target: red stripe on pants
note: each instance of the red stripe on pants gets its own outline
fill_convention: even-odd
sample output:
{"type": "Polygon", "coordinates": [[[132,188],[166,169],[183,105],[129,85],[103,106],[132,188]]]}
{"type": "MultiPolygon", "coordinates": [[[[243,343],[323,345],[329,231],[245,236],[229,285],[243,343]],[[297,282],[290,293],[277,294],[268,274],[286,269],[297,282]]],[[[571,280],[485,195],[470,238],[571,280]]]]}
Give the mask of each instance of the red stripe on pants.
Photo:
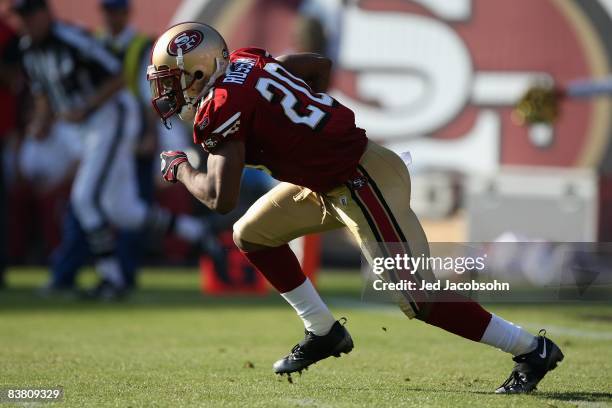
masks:
{"type": "MultiPolygon", "coordinates": [[[[424,308],[429,309],[427,316],[417,316],[427,323],[473,341],[480,341],[491,319],[491,314],[479,304],[470,299],[455,293],[451,292],[444,294],[442,298],[439,297],[427,304],[428,308],[421,302],[417,302],[420,311],[424,308]]],[[[368,209],[381,235],[384,242],[402,242],[396,232],[390,219],[391,214],[387,213],[369,184],[355,191],[358,197],[368,209]]],[[[389,256],[394,256],[396,251],[389,250],[389,256]]],[[[423,297],[418,295],[419,301],[423,297]]]]}

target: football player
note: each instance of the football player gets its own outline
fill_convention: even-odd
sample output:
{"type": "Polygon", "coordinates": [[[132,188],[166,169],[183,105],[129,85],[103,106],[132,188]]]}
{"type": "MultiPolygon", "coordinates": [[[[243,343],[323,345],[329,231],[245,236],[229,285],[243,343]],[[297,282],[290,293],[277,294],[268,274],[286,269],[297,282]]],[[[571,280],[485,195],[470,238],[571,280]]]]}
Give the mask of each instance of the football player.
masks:
{"type": "MultiPolygon", "coordinates": [[[[221,213],[229,212],[237,203],[242,170],[245,165],[267,170],[282,182],[259,199],[234,226],[234,240],[246,257],[267,279],[295,310],[305,325],[305,337],[272,367],[277,374],[299,372],[319,360],[351,352],[354,342],[343,324],[336,320],[311,283],[304,275],[296,258],[286,243],[300,236],[341,228],[349,228],[370,261],[377,247],[387,248],[400,245],[406,253],[428,255],[428,242],[418,220],[410,207],[410,176],[404,162],[394,153],[368,139],[364,130],[356,126],[353,112],[325,93],[329,85],[331,61],[316,54],[296,54],[274,58],[263,49],[243,48],[229,54],[225,41],[212,27],[197,23],[182,23],[169,29],[155,42],[148,74],[153,94],[152,105],[165,123],[177,113],[182,120],[193,122],[193,140],[210,153],[206,173],[195,170],[181,151],[168,151],[161,154],[163,179],[173,183],[179,181],[206,206],[221,213]]],[[[543,335],[536,336],[482,308],[478,303],[458,295],[442,297],[434,292],[417,295],[403,294],[398,304],[405,314],[468,339],[497,347],[513,355],[516,364],[508,380],[498,388],[497,393],[519,393],[532,391],[548,371],[553,370],[564,357],[557,345],[543,335]]],[[[433,279],[430,270],[418,270],[413,279],[433,279]]]]}

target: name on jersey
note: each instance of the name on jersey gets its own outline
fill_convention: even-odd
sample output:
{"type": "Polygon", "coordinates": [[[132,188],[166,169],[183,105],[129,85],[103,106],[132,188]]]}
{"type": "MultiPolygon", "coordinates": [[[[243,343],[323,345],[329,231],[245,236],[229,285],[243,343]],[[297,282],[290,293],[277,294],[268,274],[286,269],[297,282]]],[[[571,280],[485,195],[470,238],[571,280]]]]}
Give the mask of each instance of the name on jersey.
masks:
{"type": "Polygon", "coordinates": [[[223,83],[234,83],[242,85],[246,80],[249,74],[255,65],[256,60],[251,58],[246,58],[242,57],[244,58],[239,58],[232,62],[230,69],[226,74],[223,83]]]}

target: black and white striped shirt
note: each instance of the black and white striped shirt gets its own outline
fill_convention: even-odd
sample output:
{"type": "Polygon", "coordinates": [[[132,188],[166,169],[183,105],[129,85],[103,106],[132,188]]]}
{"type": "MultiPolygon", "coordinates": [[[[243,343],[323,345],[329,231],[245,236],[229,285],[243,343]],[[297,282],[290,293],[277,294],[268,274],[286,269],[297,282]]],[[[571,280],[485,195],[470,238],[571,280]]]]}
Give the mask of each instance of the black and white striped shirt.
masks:
{"type": "Polygon", "coordinates": [[[101,84],[121,71],[121,62],[101,45],[92,35],[78,27],[61,22],[54,22],[48,37],[42,44],[32,44],[28,37],[23,37],[20,44],[23,54],[23,63],[27,74],[30,80],[32,92],[36,94],[45,94],[49,99],[52,109],[57,113],[62,113],[77,108],[82,108],[88,98],[95,93],[101,84]]]}

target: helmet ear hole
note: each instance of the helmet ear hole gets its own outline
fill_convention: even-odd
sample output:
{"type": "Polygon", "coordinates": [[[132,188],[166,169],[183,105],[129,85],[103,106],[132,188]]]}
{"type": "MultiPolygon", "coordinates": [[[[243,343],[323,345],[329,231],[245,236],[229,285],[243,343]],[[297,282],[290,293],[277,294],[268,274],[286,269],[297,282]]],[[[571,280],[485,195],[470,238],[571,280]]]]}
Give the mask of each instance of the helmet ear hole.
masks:
{"type": "Polygon", "coordinates": [[[201,71],[199,70],[195,72],[194,75],[195,80],[200,80],[204,77],[204,73],[201,71]]]}

